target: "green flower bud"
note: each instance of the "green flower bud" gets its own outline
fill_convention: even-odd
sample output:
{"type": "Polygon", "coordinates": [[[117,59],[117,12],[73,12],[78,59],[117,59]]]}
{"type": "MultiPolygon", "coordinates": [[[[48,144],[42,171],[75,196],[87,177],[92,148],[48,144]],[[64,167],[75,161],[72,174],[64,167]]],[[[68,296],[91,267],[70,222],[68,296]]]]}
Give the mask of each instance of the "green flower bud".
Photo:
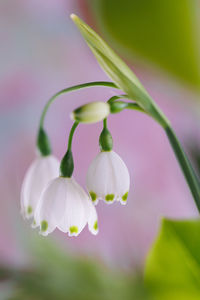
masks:
{"type": "Polygon", "coordinates": [[[101,121],[106,118],[109,114],[110,113],[110,109],[109,104],[102,102],[94,102],[83,105],[72,112],[71,117],[73,120],[84,123],[95,123],[101,121]]]}
{"type": "Polygon", "coordinates": [[[101,133],[99,139],[99,146],[100,144],[101,151],[111,151],[113,147],[113,141],[112,136],[108,129],[106,128],[104,128],[101,133]]]}

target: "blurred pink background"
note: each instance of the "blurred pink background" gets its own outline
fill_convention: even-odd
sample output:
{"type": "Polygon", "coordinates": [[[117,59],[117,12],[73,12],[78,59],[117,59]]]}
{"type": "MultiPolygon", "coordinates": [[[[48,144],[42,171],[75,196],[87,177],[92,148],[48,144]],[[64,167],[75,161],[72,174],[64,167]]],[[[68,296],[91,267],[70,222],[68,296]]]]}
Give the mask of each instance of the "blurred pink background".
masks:
{"type": "MultiPolygon", "coordinates": [[[[20,215],[20,192],[22,180],[26,170],[35,157],[35,142],[40,114],[45,103],[55,92],[68,86],[91,81],[110,80],[100,68],[69,16],[73,12],[90,22],[79,1],[50,0],[46,1],[32,0],[0,0],[0,9],[1,64],[0,73],[0,138],[1,142],[0,157],[0,188],[1,192],[0,213],[0,260],[22,265],[26,259],[26,254],[22,248],[24,229],[30,237],[33,233],[28,223],[23,221],[20,215]]],[[[122,207],[118,202],[108,206],[101,201],[97,207],[100,231],[97,236],[92,236],[86,228],[78,238],[71,238],[57,231],[51,236],[68,251],[75,251],[99,257],[109,264],[118,265],[123,268],[136,267],[144,263],[147,252],[155,237],[162,217],[185,218],[198,216],[190,193],[164,132],[154,121],[138,112],[125,111],[117,115],[110,116],[108,124],[114,139],[114,150],[123,158],[129,169],[131,176],[131,188],[127,205],[122,207]]],[[[190,138],[199,139],[199,115],[196,102],[196,96],[189,91],[154,70],[137,64],[133,69],[149,92],[171,121],[176,132],[185,147],[190,138]]],[[[69,116],[72,110],[82,104],[92,101],[105,101],[116,92],[107,88],[93,88],[62,96],[50,108],[45,124],[45,127],[51,139],[55,155],[61,158],[66,150],[67,138],[72,122],[69,116]]],[[[98,153],[98,138],[102,127],[101,123],[92,125],[83,125],[78,128],[74,138],[73,145],[75,165],[75,177],[84,187],[87,169],[91,161],[98,153]]]]}

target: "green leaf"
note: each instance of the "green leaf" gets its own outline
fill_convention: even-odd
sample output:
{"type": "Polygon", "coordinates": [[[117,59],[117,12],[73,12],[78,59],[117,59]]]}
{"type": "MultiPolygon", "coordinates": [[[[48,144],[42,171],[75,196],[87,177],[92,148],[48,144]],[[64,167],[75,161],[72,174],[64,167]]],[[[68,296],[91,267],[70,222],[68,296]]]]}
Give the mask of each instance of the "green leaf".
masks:
{"type": "Polygon", "coordinates": [[[169,0],[165,1],[155,0],[126,0],[122,1],[110,0],[100,0],[98,1],[88,0],[93,9],[98,25],[109,41],[123,54],[134,60],[136,55],[151,62],[188,83],[200,87],[200,68],[199,64],[200,52],[198,48],[199,32],[199,23],[198,25],[199,10],[198,1],[194,0],[169,0]]]}
{"type": "Polygon", "coordinates": [[[170,123],[163,114],[149,95],[133,72],[130,69],[119,57],[105,42],[100,36],[85,23],[79,18],[78,18],[74,13],[71,17],[79,29],[85,40],[95,56],[100,65],[110,78],[115,82],[117,86],[127,94],[129,98],[135,101],[150,115],[155,119],[164,127],[165,127],[170,123]]]}
{"type": "Polygon", "coordinates": [[[145,276],[145,282],[147,286],[155,296],[155,299],[164,300],[172,300],[179,299],[183,300],[190,299],[200,299],[200,220],[175,221],[163,219],[162,228],[158,238],[148,256],[147,260],[145,276]]]}

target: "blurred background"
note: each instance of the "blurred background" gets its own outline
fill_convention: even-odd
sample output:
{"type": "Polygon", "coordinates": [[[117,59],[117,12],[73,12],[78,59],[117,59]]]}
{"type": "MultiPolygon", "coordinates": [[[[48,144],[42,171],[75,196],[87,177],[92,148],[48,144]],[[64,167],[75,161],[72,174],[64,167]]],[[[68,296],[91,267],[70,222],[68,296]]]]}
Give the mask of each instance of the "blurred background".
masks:
{"type": "MultiPolygon", "coordinates": [[[[127,205],[122,207],[118,202],[108,206],[101,202],[97,206],[100,230],[98,236],[93,236],[85,229],[78,238],[71,238],[57,231],[47,238],[40,237],[20,216],[20,192],[22,180],[28,167],[35,157],[35,142],[40,114],[47,100],[56,92],[68,86],[90,81],[109,80],[101,69],[70,18],[71,13],[77,14],[96,30],[131,67],[151,95],[171,121],[176,132],[199,175],[200,171],[200,106],[199,101],[200,79],[200,64],[199,23],[200,9],[198,1],[192,0],[126,0],[122,1],[90,0],[0,0],[0,35],[1,41],[0,54],[0,170],[0,266],[0,299],[121,299],[122,295],[127,299],[149,299],[142,282],[143,269],[147,254],[157,234],[163,216],[171,218],[188,218],[197,216],[197,211],[193,203],[191,195],[163,130],[151,119],[139,112],[125,111],[109,118],[108,125],[114,139],[114,150],[123,158],[129,169],[131,177],[131,187],[127,205]]],[[[70,112],[78,106],[91,101],[105,101],[114,94],[114,90],[98,87],[60,97],[52,106],[47,116],[45,127],[51,139],[55,155],[60,159],[66,151],[67,138],[72,122],[69,117],[70,112]]],[[[81,125],[77,130],[73,143],[75,166],[75,177],[80,184],[85,186],[85,178],[88,166],[99,150],[98,139],[103,124],[81,125]]]]}

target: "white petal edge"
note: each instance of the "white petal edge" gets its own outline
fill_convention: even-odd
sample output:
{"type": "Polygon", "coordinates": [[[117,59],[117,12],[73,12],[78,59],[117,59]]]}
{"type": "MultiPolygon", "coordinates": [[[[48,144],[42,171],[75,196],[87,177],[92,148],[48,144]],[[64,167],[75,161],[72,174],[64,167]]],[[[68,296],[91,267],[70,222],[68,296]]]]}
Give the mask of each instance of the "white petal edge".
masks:
{"type": "Polygon", "coordinates": [[[34,160],[25,175],[22,186],[20,203],[21,201],[21,212],[24,218],[28,219],[32,217],[34,213],[36,207],[41,194],[43,190],[50,180],[51,180],[59,175],[59,162],[57,158],[52,155],[44,157],[40,156],[34,160]]]}

